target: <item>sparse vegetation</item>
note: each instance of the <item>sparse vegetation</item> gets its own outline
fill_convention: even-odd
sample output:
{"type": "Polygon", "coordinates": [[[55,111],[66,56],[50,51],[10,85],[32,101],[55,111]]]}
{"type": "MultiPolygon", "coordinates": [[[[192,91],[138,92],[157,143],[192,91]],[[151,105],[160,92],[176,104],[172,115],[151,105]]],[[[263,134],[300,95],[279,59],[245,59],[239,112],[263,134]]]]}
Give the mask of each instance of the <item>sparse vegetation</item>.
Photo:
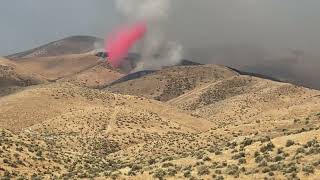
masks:
{"type": "Polygon", "coordinates": [[[84,84],[66,83],[64,79],[55,82],[29,88],[0,100],[0,117],[1,124],[0,131],[0,175],[5,179],[106,179],[165,179],[169,178],[204,179],[224,179],[237,178],[249,179],[253,177],[274,179],[313,178],[319,175],[320,154],[319,135],[319,107],[311,103],[318,101],[316,91],[281,83],[276,83],[253,77],[240,75],[223,66],[206,65],[191,67],[171,67],[144,77],[108,87],[104,90],[86,88],[89,82],[84,80],[84,84]]]}
{"type": "Polygon", "coordinates": [[[289,139],[286,143],[286,147],[289,147],[295,144],[294,141],[290,140],[289,139]]]}

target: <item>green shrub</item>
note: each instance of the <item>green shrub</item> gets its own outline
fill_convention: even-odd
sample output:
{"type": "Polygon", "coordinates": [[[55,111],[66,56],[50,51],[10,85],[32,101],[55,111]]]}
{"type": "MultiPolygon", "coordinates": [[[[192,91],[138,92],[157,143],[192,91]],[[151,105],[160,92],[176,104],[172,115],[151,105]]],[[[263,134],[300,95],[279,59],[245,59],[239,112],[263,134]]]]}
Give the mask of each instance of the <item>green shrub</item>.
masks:
{"type": "Polygon", "coordinates": [[[309,174],[313,174],[314,172],[314,167],[311,165],[305,165],[302,169],[305,173],[309,174]]]}
{"type": "Polygon", "coordinates": [[[295,144],[293,140],[287,140],[286,145],[286,147],[289,147],[295,144]]]}
{"type": "Polygon", "coordinates": [[[251,145],[253,142],[253,140],[249,138],[245,138],[243,142],[242,141],[242,145],[245,146],[243,147],[251,145]]]}
{"type": "Polygon", "coordinates": [[[246,159],[244,158],[240,158],[238,161],[239,164],[245,164],[246,163],[246,159]]]}
{"type": "Polygon", "coordinates": [[[272,142],[267,143],[269,144],[263,146],[260,148],[260,152],[263,152],[272,151],[275,146],[274,145],[272,142]]]}
{"type": "Polygon", "coordinates": [[[237,160],[235,159],[239,159],[245,157],[245,153],[243,152],[239,152],[241,153],[235,154],[236,155],[232,156],[232,159],[237,160]]]}
{"type": "Polygon", "coordinates": [[[210,172],[208,167],[204,165],[199,167],[198,166],[197,172],[198,170],[198,175],[202,176],[203,175],[208,175],[210,172]]]}
{"type": "Polygon", "coordinates": [[[177,170],[173,168],[169,168],[167,171],[168,176],[175,176],[177,174],[177,170]]]}
{"type": "Polygon", "coordinates": [[[162,169],[157,169],[159,170],[156,170],[153,176],[153,177],[161,180],[166,176],[166,172],[162,169]]]}

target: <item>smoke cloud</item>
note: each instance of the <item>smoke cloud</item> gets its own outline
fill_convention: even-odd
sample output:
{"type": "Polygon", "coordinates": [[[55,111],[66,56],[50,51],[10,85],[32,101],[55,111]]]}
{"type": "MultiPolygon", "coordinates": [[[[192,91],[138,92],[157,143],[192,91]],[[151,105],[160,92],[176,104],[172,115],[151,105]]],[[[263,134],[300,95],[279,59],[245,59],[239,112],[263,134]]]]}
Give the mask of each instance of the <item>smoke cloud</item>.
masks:
{"type": "Polygon", "coordinates": [[[168,39],[169,35],[166,29],[170,12],[171,4],[171,0],[129,0],[131,1],[123,0],[116,0],[116,7],[122,14],[126,19],[127,22],[140,21],[142,20],[147,22],[148,26],[148,31],[143,41],[137,46],[135,50],[141,54],[141,61],[138,62],[137,66],[134,71],[142,70],[147,69],[158,69],[164,66],[168,66],[178,64],[182,58],[182,52],[183,54],[182,46],[178,42],[174,41],[168,39]]]}
{"type": "Polygon", "coordinates": [[[156,0],[158,1],[150,0],[129,0],[131,1],[125,0],[116,0],[116,5],[119,11],[129,19],[134,20],[139,20],[144,19],[154,21],[160,21],[166,19],[168,16],[169,11],[170,7],[170,0],[156,0]]]}
{"type": "Polygon", "coordinates": [[[317,8],[320,7],[320,1],[278,0],[230,0],[226,1],[222,0],[173,0],[171,4],[172,11],[169,17],[170,21],[167,27],[170,35],[183,45],[186,57],[198,62],[221,64],[231,66],[242,70],[269,75],[280,79],[315,88],[320,88],[320,82],[317,77],[320,77],[320,37],[318,34],[320,31],[320,24],[316,22],[320,15],[317,8]]]}
{"type": "Polygon", "coordinates": [[[147,19],[150,23],[151,30],[142,46],[136,49],[143,53],[144,61],[140,64],[139,69],[147,68],[151,65],[160,66],[158,62],[170,63],[178,63],[176,59],[182,57],[182,46],[184,58],[203,63],[222,64],[243,70],[272,76],[281,80],[292,82],[315,88],[320,88],[320,81],[316,78],[320,76],[320,51],[320,38],[318,34],[320,31],[318,6],[320,8],[320,1],[282,0],[227,0],[176,0],[172,1],[166,0],[117,0],[117,7],[128,20],[147,19]],[[158,54],[165,47],[169,47],[168,40],[174,42],[169,49],[165,50],[167,56],[160,56],[161,61],[153,57],[154,53],[158,54]]]}

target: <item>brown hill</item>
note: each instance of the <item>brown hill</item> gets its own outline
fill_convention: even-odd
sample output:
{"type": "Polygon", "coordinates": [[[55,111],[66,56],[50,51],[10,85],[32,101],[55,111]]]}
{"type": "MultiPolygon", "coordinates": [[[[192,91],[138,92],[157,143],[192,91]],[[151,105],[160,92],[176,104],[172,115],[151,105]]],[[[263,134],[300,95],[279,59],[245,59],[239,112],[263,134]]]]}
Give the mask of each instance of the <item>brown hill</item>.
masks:
{"type": "Polygon", "coordinates": [[[166,101],[177,97],[183,94],[200,86],[212,83],[216,81],[230,77],[239,74],[227,68],[222,66],[214,65],[200,65],[198,66],[178,66],[166,68],[160,71],[155,72],[141,78],[131,80],[116,84],[106,88],[106,90],[116,93],[127,94],[145,97],[162,101],[166,101]]]}
{"type": "Polygon", "coordinates": [[[284,83],[243,75],[221,66],[206,65],[190,67],[171,67],[140,78],[118,84],[108,88],[109,92],[104,90],[96,90],[60,82],[47,85],[39,85],[11,95],[0,98],[0,122],[1,134],[0,174],[6,178],[20,178],[68,179],[72,178],[101,179],[182,179],[190,178],[207,179],[270,179],[317,178],[320,171],[319,145],[320,111],[320,92],[284,83]],[[114,94],[109,91],[119,90],[122,94],[114,94]],[[125,95],[125,93],[138,95],[140,96],[125,95]]]}
{"type": "Polygon", "coordinates": [[[67,38],[52,42],[47,44],[27,51],[7,56],[8,59],[13,59],[18,61],[19,59],[23,58],[27,58],[44,57],[57,56],[73,54],[77,54],[86,53],[96,49],[96,45],[98,42],[98,44],[103,42],[103,40],[95,37],[87,36],[70,36],[72,37],[67,37],[67,38]]]}
{"type": "Polygon", "coordinates": [[[241,130],[241,134],[246,134],[260,132],[272,134],[276,134],[290,127],[290,129],[301,128],[301,126],[296,126],[293,120],[308,124],[308,120],[312,116],[320,111],[320,92],[315,90],[308,89],[290,84],[272,81],[248,76],[235,76],[230,78],[219,81],[210,85],[201,87],[168,102],[169,104],[187,111],[198,117],[204,117],[209,120],[216,122],[221,127],[229,127],[241,130]]]}
{"type": "Polygon", "coordinates": [[[89,87],[94,88],[99,88],[104,87],[110,83],[122,77],[124,75],[115,69],[111,67],[109,63],[105,62],[100,62],[95,66],[93,67],[83,71],[80,73],[75,73],[74,75],[66,77],[60,80],[60,81],[64,81],[72,83],[81,86],[89,87]]]}
{"type": "Polygon", "coordinates": [[[45,78],[44,78],[40,75],[31,72],[19,65],[9,60],[0,57],[0,96],[6,95],[19,89],[22,87],[39,84],[45,82],[45,78]]]}
{"type": "Polygon", "coordinates": [[[83,54],[76,54],[59,56],[51,57],[29,58],[22,59],[15,62],[31,71],[46,77],[50,81],[66,81],[74,83],[78,85],[83,85],[89,87],[97,87],[106,85],[108,83],[121,77],[123,75],[116,69],[112,68],[110,64],[102,60],[90,53],[83,54]]]}
{"type": "MultiPolygon", "coordinates": [[[[87,170],[77,173],[84,166],[88,165],[95,168],[104,166],[105,170],[113,168],[108,165],[121,155],[121,163],[115,166],[126,166],[131,164],[135,161],[144,162],[152,158],[165,158],[173,149],[177,149],[175,154],[181,151],[177,147],[186,143],[185,136],[193,140],[198,133],[207,131],[214,124],[202,119],[196,118],[178,111],[159,102],[133,96],[117,95],[102,91],[78,87],[71,84],[52,84],[35,87],[0,99],[1,108],[0,113],[0,127],[11,131],[2,130],[2,143],[14,142],[15,146],[8,146],[7,150],[0,157],[0,161],[5,162],[1,168],[11,173],[14,166],[19,176],[29,177],[33,173],[43,177],[52,178],[55,173],[61,175],[70,171],[63,164],[71,157],[70,165],[79,162],[74,168],[74,177],[86,176],[87,170]],[[22,159],[23,164],[33,164],[33,169],[27,168],[23,165],[16,162],[17,159],[9,158],[11,153],[16,154],[22,159]],[[172,137],[178,141],[168,150],[165,145],[173,141],[172,137]],[[134,150],[135,156],[122,155],[134,150]],[[32,156],[41,157],[44,161],[40,162],[32,156]],[[50,170],[42,175],[37,173],[43,170],[50,170]],[[10,132],[19,133],[19,138],[10,132]],[[92,158],[98,158],[96,162],[92,162],[92,158]],[[147,151],[154,146],[152,153],[147,151]],[[135,151],[141,149],[140,153],[135,151]],[[56,166],[60,169],[54,170],[56,166]]],[[[101,174],[104,170],[99,168],[96,173],[101,174]]],[[[66,173],[63,177],[70,177],[66,173]]]]}

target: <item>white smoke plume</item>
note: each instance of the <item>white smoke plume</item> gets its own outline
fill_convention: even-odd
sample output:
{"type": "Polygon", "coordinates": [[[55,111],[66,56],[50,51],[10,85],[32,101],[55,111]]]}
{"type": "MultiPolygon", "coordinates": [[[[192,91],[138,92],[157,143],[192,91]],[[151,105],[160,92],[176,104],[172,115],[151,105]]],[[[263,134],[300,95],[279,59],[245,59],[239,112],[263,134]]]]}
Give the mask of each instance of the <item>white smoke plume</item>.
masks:
{"type": "Polygon", "coordinates": [[[165,27],[166,22],[168,21],[170,8],[171,7],[170,0],[117,0],[116,5],[121,14],[125,16],[128,22],[136,21],[140,21],[142,20],[148,22],[148,31],[144,40],[135,48],[141,55],[141,59],[137,65],[135,71],[147,69],[158,69],[164,66],[169,66],[178,64],[182,58],[183,49],[181,45],[176,42],[166,39],[168,38],[165,27]]]}
{"type": "Polygon", "coordinates": [[[170,9],[170,0],[116,0],[116,5],[119,11],[129,19],[134,20],[139,20],[144,19],[153,21],[157,21],[162,20],[168,18],[168,14],[170,9]]]}

